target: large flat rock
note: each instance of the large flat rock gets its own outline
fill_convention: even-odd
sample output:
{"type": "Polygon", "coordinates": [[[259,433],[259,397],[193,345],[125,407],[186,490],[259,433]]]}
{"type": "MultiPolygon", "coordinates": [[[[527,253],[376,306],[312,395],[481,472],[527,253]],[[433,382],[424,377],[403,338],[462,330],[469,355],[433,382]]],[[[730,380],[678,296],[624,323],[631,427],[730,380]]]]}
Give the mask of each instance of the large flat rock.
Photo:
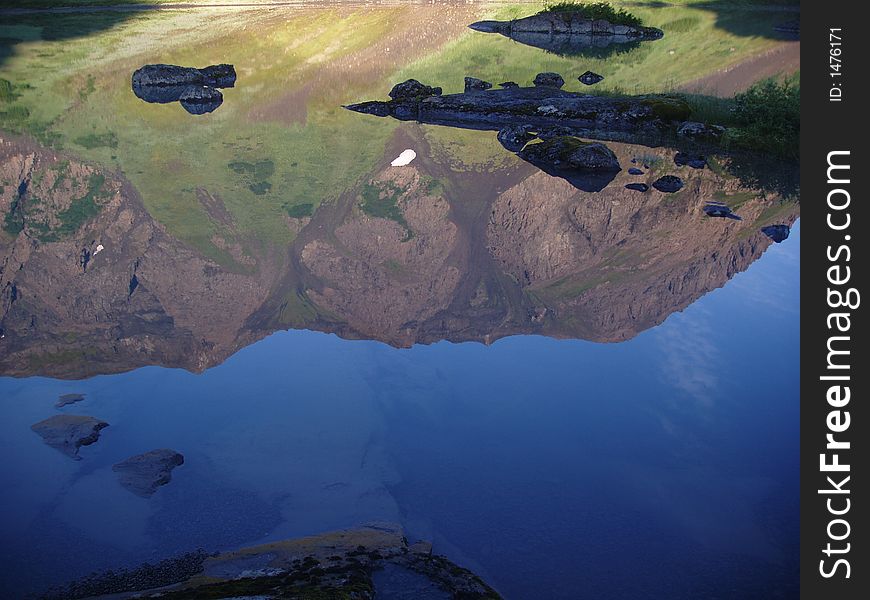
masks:
{"type": "Polygon", "coordinates": [[[46,444],[53,447],[76,460],[82,459],[78,454],[80,447],[92,444],[98,441],[101,429],[108,427],[108,423],[90,416],[72,415],[56,415],[32,425],[31,429],[43,438],[46,444]]]}
{"type": "Polygon", "coordinates": [[[153,495],[159,487],[165,485],[170,482],[172,469],[184,463],[184,458],[180,453],[169,449],[158,449],[134,456],[114,465],[112,468],[118,475],[121,485],[138,496],[147,498],[153,495]]]}

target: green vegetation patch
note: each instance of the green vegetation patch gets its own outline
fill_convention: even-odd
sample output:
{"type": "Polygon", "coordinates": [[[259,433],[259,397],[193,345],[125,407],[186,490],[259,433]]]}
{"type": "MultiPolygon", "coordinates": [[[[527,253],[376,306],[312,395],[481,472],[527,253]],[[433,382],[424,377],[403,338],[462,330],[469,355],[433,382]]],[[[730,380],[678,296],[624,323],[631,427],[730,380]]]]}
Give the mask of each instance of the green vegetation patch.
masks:
{"type": "Polygon", "coordinates": [[[285,205],[287,213],[291,218],[300,218],[309,217],[313,214],[314,206],[312,203],[302,203],[289,206],[285,205]]]}
{"type": "Polygon", "coordinates": [[[614,25],[623,25],[635,27],[639,27],[643,25],[642,20],[622,8],[616,9],[606,2],[582,3],[574,2],[569,0],[547,5],[539,14],[554,13],[577,13],[588,19],[599,20],[605,20],[614,25]]]}
{"type": "Polygon", "coordinates": [[[360,208],[370,216],[392,220],[400,224],[407,232],[406,240],[411,238],[411,231],[398,205],[398,201],[407,190],[402,188],[391,182],[374,182],[365,184],[362,186],[360,208]]]}
{"type": "Polygon", "coordinates": [[[273,186],[269,180],[275,172],[275,166],[273,160],[266,159],[253,163],[242,161],[233,161],[228,163],[228,167],[237,174],[242,175],[247,185],[248,189],[256,195],[264,195],[270,191],[273,186]]]}
{"type": "Polygon", "coordinates": [[[99,147],[117,148],[118,144],[118,137],[112,132],[106,132],[108,133],[98,134],[93,133],[75,138],[74,142],[78,145],[88,149],[101,148],[99,147]]]}
{"type": "Polygon", "coordinates": [[[14,85],[10,81],[6,79],[0,78],[0,102],[11,102],[17,99],[20,96],[14,90],[14,85]]]}

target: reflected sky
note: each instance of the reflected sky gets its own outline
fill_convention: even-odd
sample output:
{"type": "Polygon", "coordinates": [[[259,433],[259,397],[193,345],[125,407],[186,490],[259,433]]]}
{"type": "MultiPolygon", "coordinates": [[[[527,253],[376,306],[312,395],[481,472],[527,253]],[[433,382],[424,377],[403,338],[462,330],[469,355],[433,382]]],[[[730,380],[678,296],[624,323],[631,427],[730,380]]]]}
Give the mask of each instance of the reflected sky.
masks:
{"type": "Polygon", "coordinates": [[[7,459],[0,468],[6,491],[0,500],[5,590],[65,579],[97,569],[135,563],[202,546],[212,550],[318,532],[380,518],[402,522],[410,536],[433,539],[436,550],[473,569],[509,598],[550,598],[641,597],[787,597],[796,584],[797,569],[799,222],[786,242],[771,246],[749,270],[630,342],[606,344],[532,336],[512,336],[489,345],[445,342],[405,349],[307,331],[277,332],[202,374],[154,367],[72,383],[42,378],[0,379],[0,444],[7,459]],[[82,449],[83,461],[75,462],[44,444],[28,426],[58,411],[52,405],[62,393],[85,393],[86,400],[64,411],[98,416],[111,424],[97,444],[82,449]],[[145,501],[119,486],[110,467],[131,454],[166,446],[184,453],[186,463],[173,472],[173,482],[145,501]]]}

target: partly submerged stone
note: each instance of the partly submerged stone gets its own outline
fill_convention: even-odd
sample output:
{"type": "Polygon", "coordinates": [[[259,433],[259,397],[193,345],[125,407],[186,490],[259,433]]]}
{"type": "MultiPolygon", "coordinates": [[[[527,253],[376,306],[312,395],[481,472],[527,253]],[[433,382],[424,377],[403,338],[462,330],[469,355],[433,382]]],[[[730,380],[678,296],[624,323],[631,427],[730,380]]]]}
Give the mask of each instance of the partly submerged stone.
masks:
{"type": "Polygon", "coordinates": [[[577,78],[578,80],[585,85],[593,85],[598,83],[604,79],[604,77],[598,74],[591,71],[587,71],[577,78]]]}
{"type": "Polygon", "coordinates": [[[762,232],[776,243],[780,243],[789,237],[790,229],[788,225],[782,224],[776,224],[772,225],[766,226],[761,229],[762,232]]]}
{"type": "Polygon", "coordinates": [[[101,430],[108,426],[108,423],[90,416],[72,415],[57,415],[39,422],[31,426],[32,430],[43,438],[45,443],[76,460],[82,459],[78,454],[80,447],[90,445],[98,441],[101,430]]]}
{"type": "Polygon", "coordinates": [[[55,404],[55,408],[62,408],[68,405],[76,403],[83,401],[86,397],[82,394],[74,393],[70,393],[68,394],[64,394],[59,396],[58,400],[55,404]]]}
{"type": "Polygon", "coordinates": [[[616,172],[621,170],[617,157],[610,148],[599,142],[585,142],[577,138],[569,136],[563,136],[527,146],[519,154],[525,159],[531,161],[550,164],[559,168],[592,171],[616,172]]]}
{"type": "Polygon", "coordinates": [[[630,183],[625,185],[625,188],[631,190],[641,192],[646,192],[649,190],[649,186],[645,183],[630,183]]]}
{"type": "Polygon", "coordinates": [[[199,115],[212,112],[218,108],[223,102],[223,94],[217,89],[209,87],[197,87],[191,86],[184,91],[179,99],[181,106],[188,112],[195,115],[199,115]]]}
{"type": "Polygon", "coordinates": [[[132,83],[134,90],[138,87],[160,87],[189,86],[194,85],[224,88],[233,87],[236,81],[236,75],[233,65],[227,64],[213,65],[202,69],[164,64],[152,64],[141,67],[132,74],[132,83]]]}
{"type": "Polygon", "coordinates": [[[652,187],[661,192],[668,193],[673,193],[679,191],[684,185],[682,180],[678,177],[671,175],[665,175],[653,182],[652,187]]]}
{"type": "Polygon", "coordinates": [[[707,160],[705,156],[698,154],[693,154],[681,152],[677,152],[674,157],[674,163],[678,166],[688,166],[697,169],[703,169],[707,164],[707,160]]]}
{"type": "Polygon", "coordinates": [[[526,145],[517,155],[551,175],[563,178],[579,189],[589,192],[599,192],[610,183],[621,169],[616,155],[605,145],[599,142],[585,142],[575,137],[563,136],[526,145]]]}
{"type": "Polygon", "coordinates": [[[644,171],[636,167],[632,167],[628,169],[628,173],[632,175],[643,175],[644,171]]]}
{"type": "Polygon", "coordinates": [[[394,100],[411,99],[420,99],[436,95],[441,95],[443,88],[428,86],[414,79],[409,79],[394,86],[389,93],[389,97],[394,100]]]}
{"type": "Polygon", "coordinates": [[[558,89],[563,87],[565,83],[564,79],[560,74],[552,72],[545,72],[537,74],[533,82],[536,87],[549,87],[558,89]]]}
{"type": "Polygon", "coordinates": [[[498,141],[508,150],[514,152],[518,152],[530,141],[536,137],[531,131],[531,126],[527,125],[519,125],[515,126],[507,126],[498,131],[497,137],[498,141]]]}
{"type": "Polygon", "coordinates": [[[113,466],[112,470],[118,474],[121,485],[133,493],[141,497],[149,497],[154,494],[159,487],[170,482],[172,469],[184,463],[184,458],[180,453],[169,449],[158,449],[131,457],[113,466]]]}
{"type": "Polygon", "coordinates": [[[477,78],[471,77],[465,77],[464,82],[464,87],[465,93],[474,92],[484,91],[492,88],[492,84],[477,78]]]}

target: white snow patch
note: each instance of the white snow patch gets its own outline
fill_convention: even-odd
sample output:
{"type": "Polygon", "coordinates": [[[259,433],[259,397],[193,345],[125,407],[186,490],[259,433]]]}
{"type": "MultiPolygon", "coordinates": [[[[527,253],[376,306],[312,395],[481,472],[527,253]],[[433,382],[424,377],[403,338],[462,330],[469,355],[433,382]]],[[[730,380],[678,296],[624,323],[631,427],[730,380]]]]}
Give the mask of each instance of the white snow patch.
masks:
{"type": "Polygon", "coordinates": [[[416,152],[411,149],[406,149],[395,159],[391,162],[391,166],[405,166],[411,163],[416,157],[416,152]]]}
{"type": "Polygon", "coordinates": [[[104,246],[102,244],[98,244],[93,254],[93,256],[95,256],[104,249],[104,246]]]}

